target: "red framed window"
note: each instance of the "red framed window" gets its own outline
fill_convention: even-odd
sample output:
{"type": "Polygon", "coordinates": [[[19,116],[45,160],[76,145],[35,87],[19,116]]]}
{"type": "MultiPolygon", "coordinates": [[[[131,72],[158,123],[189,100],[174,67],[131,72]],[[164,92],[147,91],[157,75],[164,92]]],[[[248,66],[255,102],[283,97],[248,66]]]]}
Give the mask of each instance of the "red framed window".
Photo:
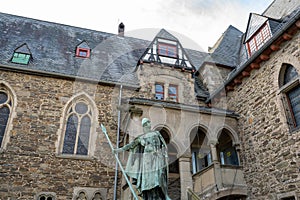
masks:
{"type": "Polygon", "coordinates": [[[247,47],[249,56],[253,55],[254,51],[255,52],[264,44],[271,38],[271,33],[269,27],[267,23],[265,23],[249,41],[248,43],[247,41],[247,47]]]}
{"type": "Polygon", "coordinates": [[[159,43],[158,46],[158,54],[162,56],[172,57],[176,58],[177,56],[177,46],[169,44],[163,43],[159,43]]]}
{"type": "Polygon", "coordinates": [[[76,52],[76,57],[89,58],[90,56],[90,49],[83,48],[77,47],[76,52]]]}
{"type": "Polygon", "coordinates": [[[155,99],[162,100],[164,100],[164,85],[161,83],[155,83],[155,99]]]}
{"type": "Polygon", "coordinates": [[[168,91],[168,95],[171,101],[173,101],[177,102],[178,100],[178,86],[176,85],[169,85],[168,91]]]}

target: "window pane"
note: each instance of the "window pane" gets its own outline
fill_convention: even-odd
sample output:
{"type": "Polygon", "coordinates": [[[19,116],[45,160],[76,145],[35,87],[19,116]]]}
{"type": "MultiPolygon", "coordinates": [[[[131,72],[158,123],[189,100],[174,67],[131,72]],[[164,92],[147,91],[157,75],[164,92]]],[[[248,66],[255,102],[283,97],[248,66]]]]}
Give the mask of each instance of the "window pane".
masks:
{"type": "Polygon", "coordinates": [[[287,67],[285,71],[284,78],[284,84],[285,84],[292,80],[298,76],[298,74],[295,68],[291,65],[287,65],[287,67]]]}
{"type": "Polygon", "coordinates": [[[177,87],[175,86],[170,86],[169,89],[169,94],[172,95],[177,95],[177,87]]]}
{"type": "Polygon", "coordinates": [[[9,117],[10,111],[8,107],[7,106],[3,106],[5,107],[0,108],[0,148],[2,143],[2,141],[5,133],[6,125],[7,127],[7,122],[9,117]]]}
{"type": "Polygon", "coordinates": [[[22,64],[28,64],[30,57],[31,56],[27,54],[15,53],[14,54],[12,60],[12,62],[22,64]]]}
{"type": "Polygon", "coordinates": [[[163,93],[164,91],[163,86],[158,84],[156,84],[155,88],[156,92],[158,92],[163,93]]]}
{"type": "Polygon", "coordinates": [[[90,133],[91,121],[89,117],[88,116],[84,116],[81,121],[79,137],[78,139],[77,154],[82,155],[87,155],[88,153],[89,139],[90,133]]]}
{"type": "Polygon", "coordinates": [[[64,141],[63,149],[62,153],[69,154],[74,154],[74,151],[76,139],[77,129],[78,123],[78,119],[76,115],[72,115],[70,116],[69,116],[66,127],[66,129],[64,141]]]}
{"type": "Polygon", "coordinates": [[[204,151],[199,148],[193,148],[192,151],[192,161],[193,173],[195,173],[202,170],[207,167],[212,163],[211,154],[209,151],[204,151]]]}
{"type": "Polygon", "coordinates": [[[0,104],[5,103],[8,99],[8,97],[6,93],[2,92],[0,92],[0,104]]]}
{"type": "Polygon", "coordinates": [[[87,51],[80,50],[79,52],[79,56],[83,57],[87,57],[87,51]]]}
{"type": "Polygon", "coordinates": [[[177,55],[177,47],[171,44],[161,44],[161,42],[158,46],[158,51],[159,55],[167,56],[172,57],[176,57],[177,55]]]}
{"type": "Polygon", "coordinates": [[[163,94],[156,94],[155,98],[156,96],[156,99],[161,100],[165,99],[164,98],[163,94]]]}
{"type": "Polygon", "coordinates": [[[234,147],[230,147],[225,149],[221,152],[220,151],[221,164],[230,165],[237,165],[235,166],[239,165],[238,159],[236,151],[234,147]]]}
{"type": "Polygon", "coordinates": [[[80,103],[77,103],[75,107],[75,111],[80,114],[85,114],[88,110],[88,106],[84,103],[82,102],[78,102],[80,103]]]}
{"type": "Polygon", "coordinates": [[[167,50],[166,46],[164,46],[160,45],[159,48],[159,54],[162,55],[167,55],[167,50]]]}
{"type": "Polygon", "coordinates": [[[155,87],[155,98],[159,100],[163,100],[164,98],[164,88],[162,84],[156,84],[155,87]]]}
{"type": "Polygon", "coordinates": [[[296,87],[287,93],[288,96],[290,101],[291,106],[295,120],[297,128],[300,124],[300,87],[296,86],[298,87],[296,87]]]}

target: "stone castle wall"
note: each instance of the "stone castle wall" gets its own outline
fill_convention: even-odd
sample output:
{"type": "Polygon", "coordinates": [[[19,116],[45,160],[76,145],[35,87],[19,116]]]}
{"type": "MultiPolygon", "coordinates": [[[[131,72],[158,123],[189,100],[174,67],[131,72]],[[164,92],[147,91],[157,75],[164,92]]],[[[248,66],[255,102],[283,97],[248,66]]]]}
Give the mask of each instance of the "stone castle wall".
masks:
{"type": "Polygon", "coordinates": [[[288,63],[294,66],[300,75],[299,57],[300,53],[299,45],[300,43],[299,31],[292,40],[282,44],[280,51],[271,53],[269,61],[261,63],[260,68],[251,72],[250,77],[244,78],[242,84],[235,86],[234,91],[227,93],[228,108],[233,110],[240,114],[239,125],[238,125],[242,143],[241,154],[241,160],[243,164],[245,179],[249,188],[248,193],[248,199],[277,199],[282,194],[296,191],[300,199],[300,177],[299,173],[300,159],[300,131],[290,132],[281,99],[281,95],[278,83],[279,72],[283,63],[288,63]]]}
{"type": "Polygon", "coordinates": [[[111,151],[101,130],[98,123],[103,123],[106,127],[112,141],[116,141],[117,119],[117,115],[116,106],[118,101],[119,89],[109,86],[105,86],[89,83],[38,76],[12,72],[0,71],[0,81],[10,87],[16,95],[16,106],[11,129],[9,132],[9,139],[5,149],[1,150],[0,155],[0,199],[33,199],[37,194],[44,193],[55,194],[58,200],[72,199],[73,193],[82,189],[90,194],[97,190],[108,199],[112,199],[115,169],[115,160],[112,156],[111,151]],[[92,145],[95,147],[94,156],[88,158],[78,157],[63,157],[58,154],[58,137],[61,132],[60,125],[62,119],[64,108],[74,95],[79,93],[83,93],[89,96],[94,101],[98,111],[96,123],[96,135],[92,145]]]}

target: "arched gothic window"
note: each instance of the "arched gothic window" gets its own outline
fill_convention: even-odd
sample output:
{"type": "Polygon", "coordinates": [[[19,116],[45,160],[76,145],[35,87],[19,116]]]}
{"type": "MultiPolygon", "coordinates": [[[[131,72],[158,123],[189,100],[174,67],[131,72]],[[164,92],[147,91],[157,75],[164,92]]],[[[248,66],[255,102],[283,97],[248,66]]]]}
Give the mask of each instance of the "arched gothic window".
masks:
{"type": "Polygon", "coordinates": [[[38,195],[38,196],[37,200],[55,200],[56,198],[55,199],[55,194],[53,193],[48,193],[50,192],[44,194],[44,193],[38,195]]]}
{"type": "Polygon", "coordinates": [[[92,127],[92,120],[93,118],[92,109],[88,102],[82,98],[72,102],[73,104],[68,108],[67,113],[65,119],[65,123],[64,127],[65,127],[62,149],[62,154],[77,155],[89,155],[92,127]]]}
{"type": "Polygon", "coordinates": [[[204,169],[212,164],[212,160],[211,151],[209,146],[207,143],[208,138],[207,138],[205,130],[204,130],[200,128],[194,128],[190,136],[191,146],[190,145],[192,156],[192,173],[194,174],[200,171],[204,170],[204,169]]]}
{"type": "Polygon", "coordinates": [[[287,121],[291,130],[293,130],[299,127],[300,125],[300,93],[299,80],[299,76],[297,70],[290,64],[283,64],[282,67],[280,75],[279,84],[280,89],[282,93],[282,98],[285,111],[287,119],[287,121]]]}
{"type": "Polygon", "coordinates": [[[230,165],[239,166],[239,161],[238,154],[236,150],[235,145],[233,145],[233,142],[231,137],[229,131],[225,130],[222,130],[220,137],[218,138],[218,142],[217,149],[219,156],[219,158],[221,165],[230,165]]]}
{"type": "Polygon", "coordinates": [[[9,120],[11,117],[13,105],[13,101],[12,97],[10,93],[5,86],[6,85],[0,84],[0,148],[4,148],[6,140],[5,137],[6,139],[9,124],[9,120]]]}

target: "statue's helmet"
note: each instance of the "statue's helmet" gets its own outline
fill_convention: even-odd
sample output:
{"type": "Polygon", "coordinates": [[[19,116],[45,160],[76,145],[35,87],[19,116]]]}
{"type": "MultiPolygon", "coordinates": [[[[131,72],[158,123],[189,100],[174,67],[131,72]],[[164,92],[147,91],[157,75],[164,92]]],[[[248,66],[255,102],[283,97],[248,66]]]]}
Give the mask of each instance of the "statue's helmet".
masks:
{"type": "Polygon", "coordinates": [[[150,122],[151,121],[147,118],[143,118],[142,121],[142,125],[143,127],[146,122],[150,122]]]}

